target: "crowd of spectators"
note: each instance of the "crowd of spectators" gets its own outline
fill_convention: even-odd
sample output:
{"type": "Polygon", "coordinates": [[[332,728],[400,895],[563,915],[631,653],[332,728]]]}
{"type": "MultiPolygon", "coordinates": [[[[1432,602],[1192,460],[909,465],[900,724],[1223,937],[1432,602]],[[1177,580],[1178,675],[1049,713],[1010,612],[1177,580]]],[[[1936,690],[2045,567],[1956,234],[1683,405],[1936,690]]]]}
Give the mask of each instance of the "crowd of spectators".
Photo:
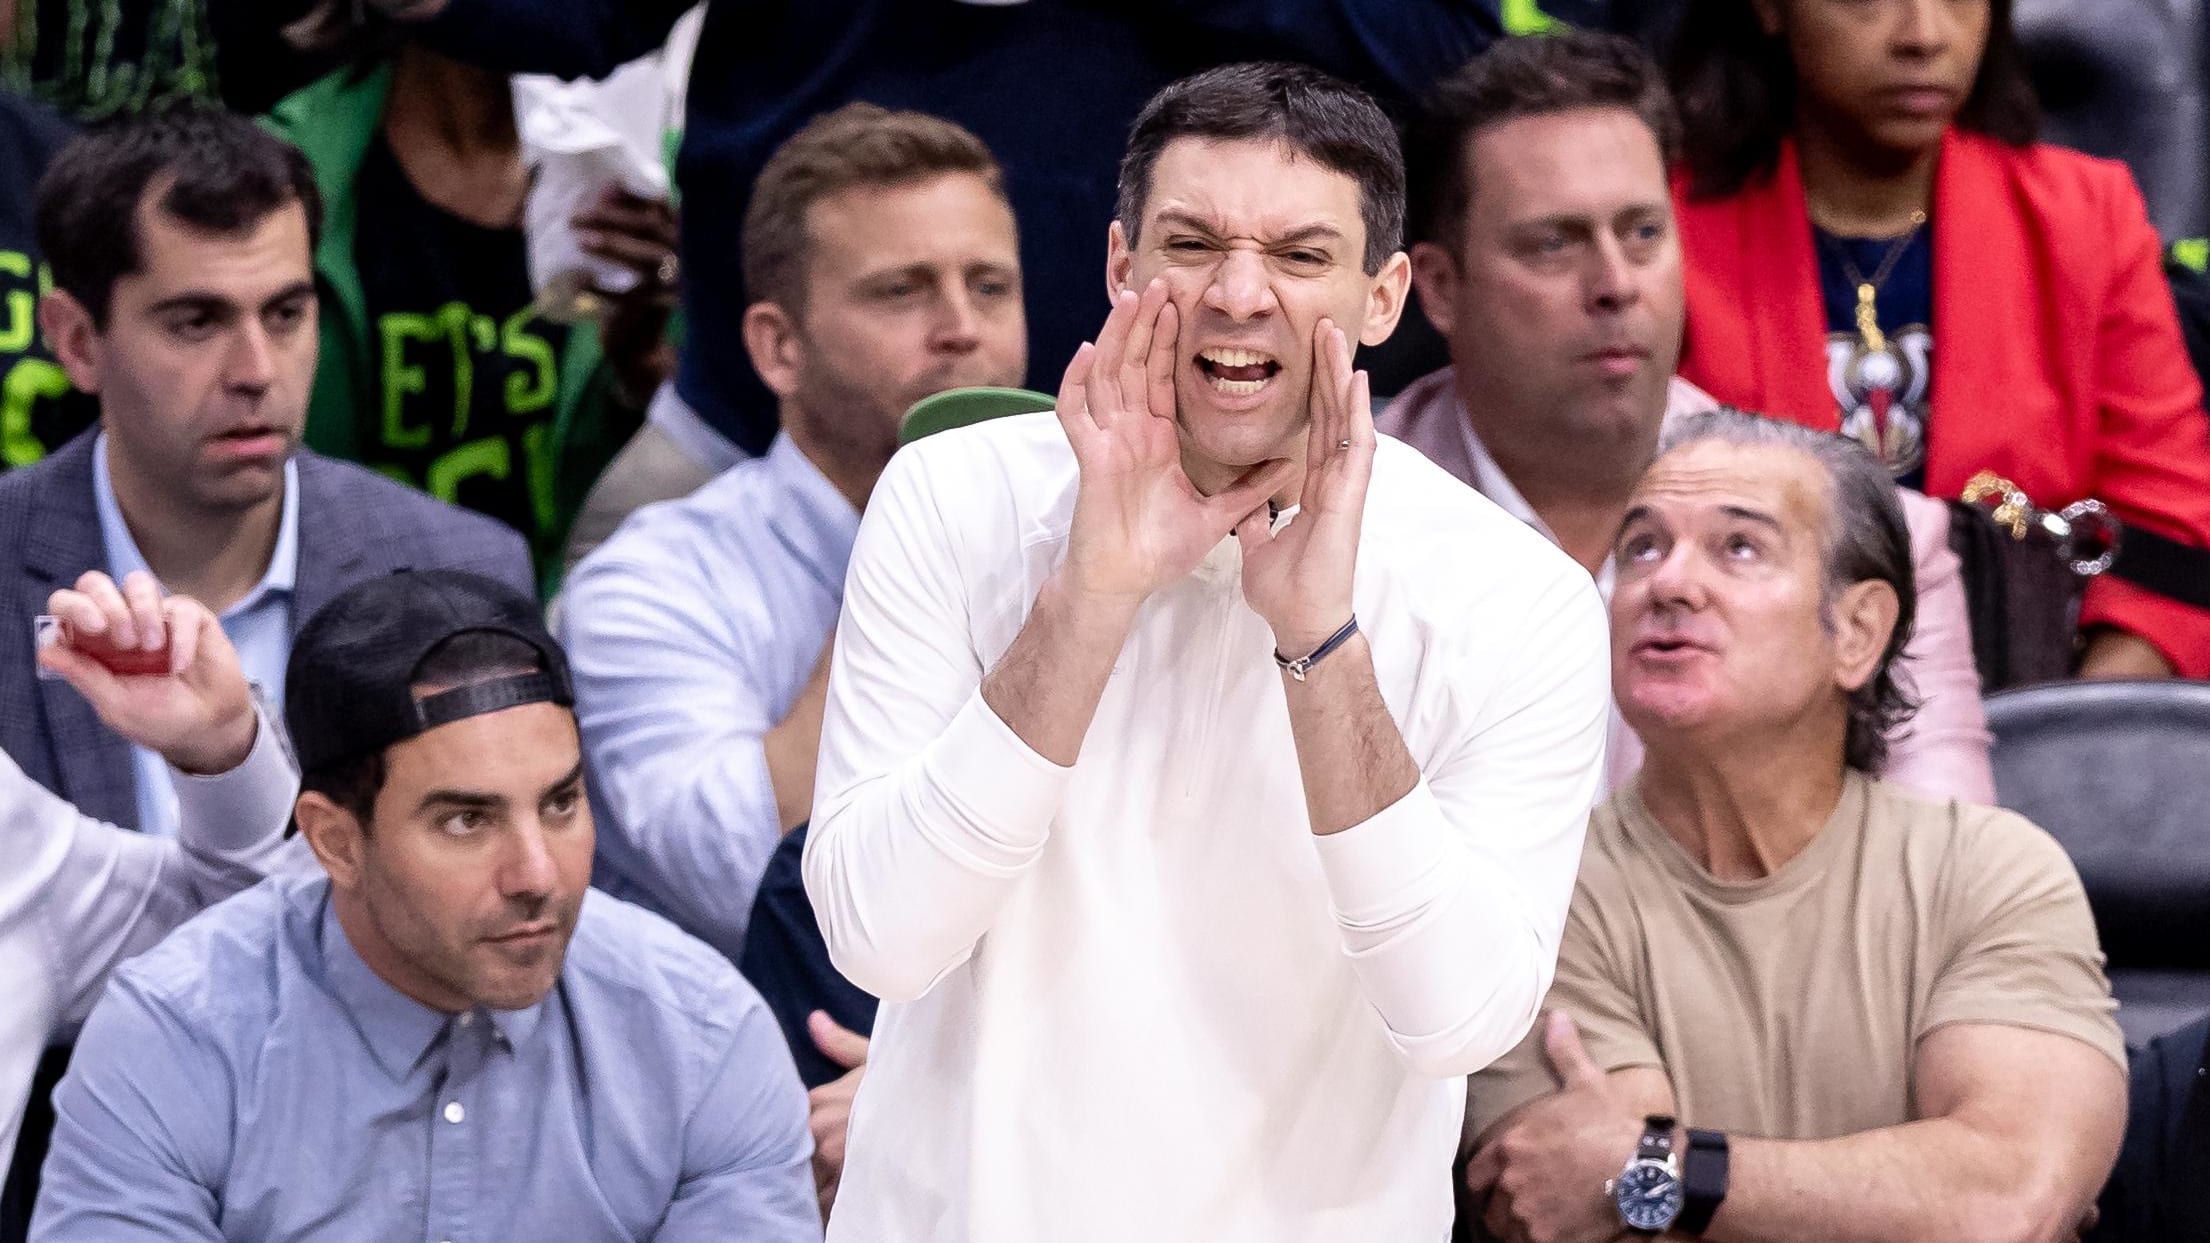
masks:
{"type": "Polygon", "coordinates": [[[704,3],[681,116],[658,116],[673,194],[610,178],[562,220],[542,219],[513,74],[599,78],[660,49],[692,0],[0,0],[0,551],[0,906],[0,1243],[522,1238],[977,1243],[1018,1240],[2150,1240],[2210,1236],[2188,1169],[2210,1170],[2208,1017],[2141,1050],[2122,1037],[2088,892],[2058,841],[2001,802],[1985,697],[2022,680],[2210,680],[2210,417],[2149,209],[2128,167],[2042,141],[2012,0],[1269,0],[704,3]],[[542,230],[563,230],[588,273],[542,271],[542,230]]]}

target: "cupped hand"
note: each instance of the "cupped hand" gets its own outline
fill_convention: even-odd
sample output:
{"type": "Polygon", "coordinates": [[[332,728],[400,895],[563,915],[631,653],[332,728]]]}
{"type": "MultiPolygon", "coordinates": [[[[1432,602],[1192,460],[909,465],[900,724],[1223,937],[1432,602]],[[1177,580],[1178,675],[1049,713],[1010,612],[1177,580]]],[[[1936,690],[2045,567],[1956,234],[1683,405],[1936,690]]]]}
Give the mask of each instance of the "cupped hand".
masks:
{"type": "Polygon", "coordinates": [[[1140,294],[1123,290],[1096,341],[1078,350],[1061,383],[1056,410],[1077,458],[1079,484],[1063,575],[1066,585],[1080,598],[1135,606],[1158,589],[1190,573],[1206,553],[1255,510],[1263,514],[1267,498],[1291,477],[1295,466],[1284,459],[1254,465],[1224,491],[1208,496],[1197,491],[1182,464],[1174,392],[1179,322],[1163,281],[1155,280],[1140,294]]]}
{"type": "Polygon", "coordinates": [[[1242,552],[1242,582],[1245,600],[1272,627],[1279,652],[1294,658],[1310,653],[1351,619],[1357,551],[1377,443],[1367,373],[1352,370],[1349,339],[1332,321],[1323,318],[1315,328],[1315,365],[1304,479],[1297,512],[1278,532],[1264,511],[1249,514],[1235,527],[1242,552]]]}

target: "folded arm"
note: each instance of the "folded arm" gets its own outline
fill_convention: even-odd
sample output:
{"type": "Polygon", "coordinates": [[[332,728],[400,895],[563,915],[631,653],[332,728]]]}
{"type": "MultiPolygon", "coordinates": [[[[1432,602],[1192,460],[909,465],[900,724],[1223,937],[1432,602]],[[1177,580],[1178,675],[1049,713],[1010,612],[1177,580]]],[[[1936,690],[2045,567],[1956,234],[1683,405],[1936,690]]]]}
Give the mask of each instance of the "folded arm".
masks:
{"type": "Polygon", "coordinates": [[[1914,1070],[1920,1119],[1901,1125],[1822,1141],[1794,1142],[1743,1138],[1731,1143],[1731,1192],[1704,1238],[1715,1243],[1909,1243],[1932,1239],[1969,1243],[2052,1243],[2073,1238],[2115,1160],[2125,1115],[2125,1078],[2107,1055],[2071,1037],[2020,1028],[1959,1024],[1937,1029],[1921,1042],[1914,1070]]]}

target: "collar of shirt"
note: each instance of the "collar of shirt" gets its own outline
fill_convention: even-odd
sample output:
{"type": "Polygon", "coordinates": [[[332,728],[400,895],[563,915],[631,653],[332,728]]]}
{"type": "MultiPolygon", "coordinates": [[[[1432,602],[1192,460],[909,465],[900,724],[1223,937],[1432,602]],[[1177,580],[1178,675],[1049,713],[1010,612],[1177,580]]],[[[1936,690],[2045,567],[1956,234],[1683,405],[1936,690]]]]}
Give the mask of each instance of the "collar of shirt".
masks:
{"type": "MultiPolygon", "coordinates": [[[[297,461],[287,460],[284,472],[284,491],[277,539],[268,565],[257,585],[221,616],[226,623],[256,609],[265,602],[288,597],[294,589],[297,577],[299,492],[297,461]]],[[[96,437],[93,455],[95,501],[110,573],[118,583],[131,571],[150,569],[130,532],[112,488],[105,431],[96,437]]]]}
{"type": "Polygon", "coordinates": [[[378,1065],[396,1082],[409,1076],[456,1025],[466,1027],[478,1022],[490,1023],[501,1040],[510,1049],[527,1041],[537,1028],[545,1002],[519,1011],[492,1011],[482,1007],[455,1015],[428,1007],[398,991],[363,961],[335,915],[334,903],[326,896],[318,935],[327,987],[350,1017],[378,1065]]]}
{"type": "Polygon", "coordinates": [[[789,503],[771,506],[767,512],[768,522],[784,535],[789,549],[839,596],[862,515],[788,436],[778,433],[763,461],[773,486],[783,494],[789,503]]]}
{"type": "MultiPolygon", "coordinates": [[[[1473,475],[1472,486],[1509,515],[1531,526],[1554,544],[1558,542],[1557,537],[1512,483],[1489,453],[1472,427],[1469,417],[1453,392],[1455,422],[1463,437],[1473,475]]],[[[1597,587],[1607,603],[1611,598],[1616,579],[1614,563],[1606,558],[1595,578],[1597,587]]]]}

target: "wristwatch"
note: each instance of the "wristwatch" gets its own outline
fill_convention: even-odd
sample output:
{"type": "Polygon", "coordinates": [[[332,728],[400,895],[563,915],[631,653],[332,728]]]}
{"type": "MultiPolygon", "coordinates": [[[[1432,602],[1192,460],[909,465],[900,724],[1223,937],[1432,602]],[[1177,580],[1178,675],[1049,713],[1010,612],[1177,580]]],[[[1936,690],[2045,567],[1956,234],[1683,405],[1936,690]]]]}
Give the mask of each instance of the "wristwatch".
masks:
{"type": "Polygon", "coordinates": [[[1685,1197],[1679,1156],[1674,1150],[1675,1118],[1665,1115],[1650,1115],[1645,1118],[1645,1128],[1636,1151],[1616,1178],[1607,1183],[1607,1193],[1611,1195],[1629,1232],[1655,1237],[1670,1228],[1683,1212],[1685,1197]]]}

